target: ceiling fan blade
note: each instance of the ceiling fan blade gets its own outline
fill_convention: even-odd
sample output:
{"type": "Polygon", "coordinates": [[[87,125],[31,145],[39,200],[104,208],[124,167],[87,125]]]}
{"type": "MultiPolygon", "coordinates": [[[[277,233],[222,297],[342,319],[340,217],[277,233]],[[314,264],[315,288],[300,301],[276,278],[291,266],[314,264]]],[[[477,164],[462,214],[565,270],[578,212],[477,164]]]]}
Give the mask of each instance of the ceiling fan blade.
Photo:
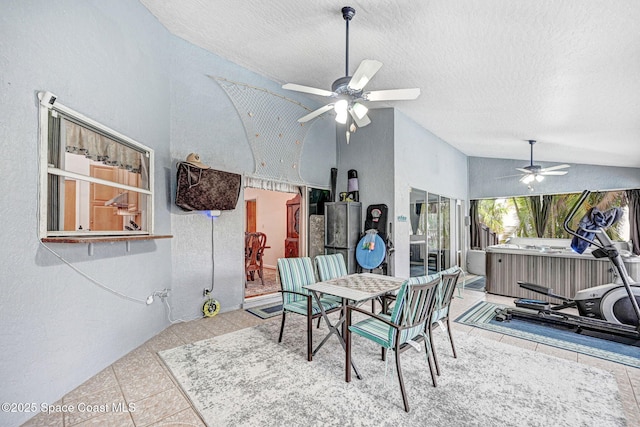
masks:
{"type": "Polygon", "coordinates": [[[553,166],[550,167],[541,169],[541,172],[544,172],[553,171],[555,170],[568,168],[571,166],[568,164],[563,164],[559,165],[553,166]]]}
{"type": "Polygon", "coordinates": [[[353,90],[357,91],[362,90],[365,86],[371,79],[379,70],[383,65],[380,61],[374,60],[366,59],[362,61],[349,82],[348,87],[353,90]]]}
{"type": "Polygon", "coordinates": [[[282,86],[283,89],[290,90],[307,93],[317,95],[330,97],[335,95],[333,92],[321,89],[291,83],[287,83],[282,86]]]}
{"type": "Polygon", "coordinates": [[[315,110],[308,114],[298,119],[299,124],[300,123],[304,123],[309,121],[332,109],[333,109],[333,104],[328,104],[316,110],[315,110]]]}
{"type": "Polygon", "coordinates": [[[519,180],[519,182],[525,182],[523,181],[527,178],[528,174],[526,174],[522,176],[521,177],[519,180]]]}
{"type": "Polygon", "coordinates": [[[417,98],[420,94],[420,88],[411,88],[409,89],[399,89],[383,90],[368,92],[363,94],[363,98],[368,101],[382,101],[405,100],[412,100],[417,98]]]}
{"type": "Polygon", "coordinates": [[[541,175],[550,175],[548,176],[554,175],[558,176],[565,175],[569,172],[567,171],[552,171],[544,170],[539,173],[541,175]]]}
{"type": "Polygon", "coordinates": [[[514,168],[518,171],[522,172],[526,174],[530,174],[533,173],[533,172],[527,169],[521,168],[514,168]]]}
{"type": "Polygon", "coordinates": [[[367,115],[366,114],[361,118],[358,117],[358,116],[353,109],[354,108],[350,108],[349,111],[356,125],[360,128],[364,127],[371,123],[371,121],[367,115]]]}

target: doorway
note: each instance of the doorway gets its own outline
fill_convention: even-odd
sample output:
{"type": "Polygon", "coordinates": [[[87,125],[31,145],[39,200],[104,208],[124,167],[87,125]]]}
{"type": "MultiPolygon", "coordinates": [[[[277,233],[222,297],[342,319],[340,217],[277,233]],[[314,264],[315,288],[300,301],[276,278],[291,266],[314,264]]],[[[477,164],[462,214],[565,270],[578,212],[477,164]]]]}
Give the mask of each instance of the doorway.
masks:
{"type": "Polygon", "coordinates": [[[262,280],[256,270],[252,276],[245,273],[245,300],[252,298],[267,296],[275,294],[280,290],[280,286],[276,279],[276,271],[277,259],[286,256],[286,251],[291,250],[295,237],[288,228],[288,224],[295,225],[299,231],[299,212],[296,212],[296,196],[299,209],[300,203],[300,195],[293,193],[282,192],[246,187],[244,191],[245,213],[246,217],[245,224],[245,232],[253,233],[257,232],[265,234],[266,238],[265,248],[262,257],[262,280]],[[289,218],[292,214],[296,214],[293,218],[289,218]]]}

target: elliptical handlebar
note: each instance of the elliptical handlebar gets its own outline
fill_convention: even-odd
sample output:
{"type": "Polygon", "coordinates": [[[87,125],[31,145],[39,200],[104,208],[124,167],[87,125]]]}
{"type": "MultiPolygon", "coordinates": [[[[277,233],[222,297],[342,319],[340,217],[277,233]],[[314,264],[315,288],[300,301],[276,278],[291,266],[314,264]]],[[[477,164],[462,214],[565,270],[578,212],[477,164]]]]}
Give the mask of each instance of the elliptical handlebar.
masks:
{"type": "Polygon", "coordinates": [[[578,200],[574,205],[569,214],[565,219],[563,226],[564,230],[571,235],[575,237],[599,248],[604,250],[604,245],[591,239],[586,238],[570,228],[569,224],[579,209],[584,203],[592,192],[588,190],[584,190],[578,200]]]}

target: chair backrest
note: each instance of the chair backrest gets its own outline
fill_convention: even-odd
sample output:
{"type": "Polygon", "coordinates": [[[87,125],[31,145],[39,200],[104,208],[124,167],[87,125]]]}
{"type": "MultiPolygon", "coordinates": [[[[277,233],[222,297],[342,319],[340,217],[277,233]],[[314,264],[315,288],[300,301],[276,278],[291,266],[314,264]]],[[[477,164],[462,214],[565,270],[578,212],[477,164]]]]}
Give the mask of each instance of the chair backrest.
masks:
{"type": "MultiPolygon", "coordinates": [[[[279,258],[276,262],[282,290],[293,291],[308,294],[308,291],[301,286],[316,283],[316,277],[310,257],[300,257],[298,258],[279,258]]],[[[284,304],[303,299],[303,297],[288,293],[283,293],[283,302],[284,304]]]]}
{"type": "Polygon", "coordinates": [[[425,329],[425,322],[432,317],[436,299],[437,287],[440,282],[440,274],[435,274],[427,276],[413,277],[404,281],[398,293],[396,302],[391,315],[391,322],[400,325],[400,329],[399,334],[394,328],[390,328],[390,334],[389,338],[390,342],[395,343],[397,339],[401,345],[410,339],[422,334],[425,329]]]}
{"type": "Polygon", "coordinates": [[[252,233],[245,233],[245,258],[248,265],[254,265],[258,263],[262,256],[266,245],[266,241],[267,237],[266,234],[259,232],[252,233]]]}
{"type": "Polygon", "coordinates": [[[441,281],[438,287],[435,307],[432,319],[432,323],[434,323],[441,319],[446,318],[449,313],[449,309],[461,270],[457,265],[446,270],[440,271],[441,281]]]}
{"type": "Polygon", "coordinates": [[[328,255],[319,255],[314,258],[320,281],[324,281],[347,275],[347,269],[343,255],[339,253],[328,255]]]}

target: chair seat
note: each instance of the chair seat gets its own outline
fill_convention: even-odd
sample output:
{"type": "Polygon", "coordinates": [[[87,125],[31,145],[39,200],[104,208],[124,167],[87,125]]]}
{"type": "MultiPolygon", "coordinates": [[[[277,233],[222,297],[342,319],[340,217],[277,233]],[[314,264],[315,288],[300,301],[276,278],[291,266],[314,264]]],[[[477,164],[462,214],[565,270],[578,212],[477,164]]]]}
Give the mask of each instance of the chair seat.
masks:
{"type": "Polygon", "coordinates": [[[432,316],[432,324],[437,322],[439,320],[446,318],[448,315],[449,310],[449,306],[447,306],[440,309],[435,309],[432,316]]]}
{"type": "MultiPolygon", "coordinates": [[[[393,347],[393,342],[390,336],[390,332],[393,328],[386,324],[374,318],[368,318],[348,327],[351,332],[369,339],[377,343],[385,348],[389,348],[393,347]]],[[[417,325],[419,326],[402,330],[399,342],[400,344],[404,344],[410,339],[422,335],[423,331],[422,325],[417,325]]],[[[390,321],[391,317],[390,315],[380,314],[378,316],[390,321]]]]}
{"type": "MultiPolygon", "coordinates": [[[[283,310],[294,312],[298,314],[306,316],[307,314],[307,301],[304,299],[296,301],[290,302],[283,305],[283,310]]],[[[337,308],[341,306],[341,301],[337,301],[333,299],[327,298],[321,298],[320,301],[325,311],[328,311],[337,308]]],[[[319,315],[321,311],[320,307],[314,299],[312,299],[312,315],[319,315]]]]}
{"type": "MultiPolygon", "coordinates": [[[[370,318],[370,317],[350,326],[349,329],[351,332],[369,339],[386,348],[390,348],[392,344],[389,338],[390,332],[390,326],[374,318],[370,318]]],[[[383,314],[379,314],[379,316],[389,320],[391,316],[383,314]]]]}

